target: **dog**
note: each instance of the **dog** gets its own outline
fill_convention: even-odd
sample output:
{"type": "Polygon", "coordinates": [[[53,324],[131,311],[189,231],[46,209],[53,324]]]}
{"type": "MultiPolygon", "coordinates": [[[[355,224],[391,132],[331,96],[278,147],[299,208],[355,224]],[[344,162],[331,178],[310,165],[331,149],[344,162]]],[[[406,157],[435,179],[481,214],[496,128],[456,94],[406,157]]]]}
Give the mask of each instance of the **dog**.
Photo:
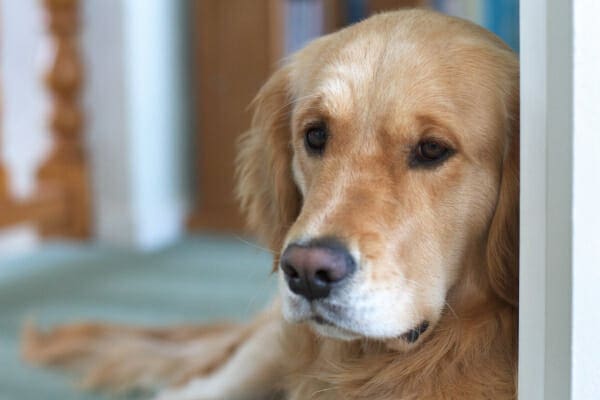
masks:
{"type": "Polygon", "coordinates": [[[94,324],[67,325],[44,333],[30,325],[24,332],[23,353],[30,362],[82,371],[86,386],[117,389],[166,387],[155,398],[162,400],[240,399],[261,398],[309,399],[498,400],[516,399],[517,353],[519,182],[519,68],[517,56],[496,36],[468,21],[420,9],[383,13],[316,40],[289,58],[261,89],[253,103],[254,113],[251,129],[239,140],[238,195],[250,227],[275,254],[274,268],[279,280],[280,298],[250,324],[152,329],[94,324]]]}

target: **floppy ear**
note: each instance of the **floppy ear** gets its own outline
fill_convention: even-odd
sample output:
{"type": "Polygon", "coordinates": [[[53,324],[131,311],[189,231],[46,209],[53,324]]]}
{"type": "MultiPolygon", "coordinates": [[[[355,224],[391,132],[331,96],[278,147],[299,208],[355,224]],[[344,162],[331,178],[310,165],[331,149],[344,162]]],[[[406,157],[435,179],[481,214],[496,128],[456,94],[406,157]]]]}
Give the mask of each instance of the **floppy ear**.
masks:
{"type": "Polygon", "coordinates": [[[518,89],[512,104],[517,103],[513,107],[515,117],[511,117],[511,134],[509,138],[503,162],[500,191],[498,201],[489,232],[487,246],[487,263],[489,279],[492,287],[498,296],[514,306],[518,305],[519,291],[519,196],[519,159],[520,155],[519,134],[519,114],[518,89]]]}
{"type": "Polygon", "coordinates": [[[282,244],[287,231],[300,211],[301,197],[293,180],[291,166],[292,156],[290,122],[291,100],[289,93],[289,67],[283,67],[273,75],[261,89],[253,102],[254,113],[251,128],[240,138],[237,161],[237,194],[241,204],[241,208],[246,217],[248,225],[271,250],[278,252],[282,244]]]}

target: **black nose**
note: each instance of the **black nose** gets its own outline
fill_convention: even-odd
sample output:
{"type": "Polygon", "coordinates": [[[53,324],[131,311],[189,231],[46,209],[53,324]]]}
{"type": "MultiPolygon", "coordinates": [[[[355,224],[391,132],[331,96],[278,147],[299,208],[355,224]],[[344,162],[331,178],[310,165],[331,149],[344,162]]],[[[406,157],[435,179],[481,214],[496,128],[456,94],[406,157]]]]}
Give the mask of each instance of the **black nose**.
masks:
{"type": "Polygon", "coordinates": [[[291,244],[285,250],[281,259],[281,267],[285,275],[286,280],[291,291],[310,300],[324,298],[328,296],[332,288],[351,275],[356,268],[354,260],[344,245],[333,239],[320,239],[311,241],[308,245],[291,244]]]}

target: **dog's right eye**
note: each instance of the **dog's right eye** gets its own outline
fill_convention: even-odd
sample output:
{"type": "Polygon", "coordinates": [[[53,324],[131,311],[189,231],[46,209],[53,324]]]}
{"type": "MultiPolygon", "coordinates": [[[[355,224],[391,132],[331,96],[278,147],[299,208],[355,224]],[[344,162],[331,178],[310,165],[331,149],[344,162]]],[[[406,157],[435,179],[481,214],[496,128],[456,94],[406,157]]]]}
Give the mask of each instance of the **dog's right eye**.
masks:
{"type": "Polygon", "coordinates": [[[424,140],[418,143],[416,147],[412,151],[409,161],[409,166],[415,168],[429,168],[439,165],[448,159],[454,152],[450,147],[439,141],[431,139],[432,140],[424,140]]]}
{"type": "Polygon", "coordinates": [[[324,152],[328,137],[329,136],[326,127],[323,125],[319,125],[310,127],[306,130],[305,137],[305,145],[307,150],[309,154],[320,155],[324,152]]]}

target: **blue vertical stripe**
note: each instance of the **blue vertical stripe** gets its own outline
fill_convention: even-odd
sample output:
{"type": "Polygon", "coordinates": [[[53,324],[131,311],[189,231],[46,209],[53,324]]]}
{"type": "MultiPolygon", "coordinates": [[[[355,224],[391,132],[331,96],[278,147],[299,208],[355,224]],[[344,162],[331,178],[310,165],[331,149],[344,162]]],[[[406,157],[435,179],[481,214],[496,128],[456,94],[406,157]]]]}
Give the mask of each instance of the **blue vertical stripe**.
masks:
{"type": "MultiPolygon", "coordinates": [[[[476,22],[490,30],[500,37],[511,47],[516,51],[519,52],[519,0],[479,0],[482,10],[482,20],[476,22]]],[[[467,3],[463,0],[431,0],[431,4],[433,8],[441,12],[462,17],[466,17],[466,11],[467,3]]]]}
{"type": "Polygon", "coordinates": [[[367,4],[366,0],[347,0],[346,4],[347,8],[347,23],[350,24],[355,23],[367,17],[367,4]]]}
{"type": "Polygon", "coordinates": [[[487,0],[484,10],[484,26],[499,36],[510,46],[516,51],[519,51],[519,0],[487,0]]]}

